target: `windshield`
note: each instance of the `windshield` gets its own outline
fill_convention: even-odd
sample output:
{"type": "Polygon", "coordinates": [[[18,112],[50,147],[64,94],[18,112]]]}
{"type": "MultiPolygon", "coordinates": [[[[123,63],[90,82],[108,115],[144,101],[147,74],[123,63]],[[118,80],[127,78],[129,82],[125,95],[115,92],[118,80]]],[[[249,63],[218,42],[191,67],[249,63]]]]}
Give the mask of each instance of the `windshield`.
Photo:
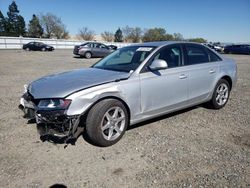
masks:
{"type": "Polygon", "coordinates": [[[118,71],[128,72],[136,70],[139,65],[140,65],[142,61],[144,61],[149,54],[153,51],[155,47],[149,47],[133,46],[129,46],[117,50],[108,56],[104,58],[98,62],[94,65],[91,67],[102,69],[118,71]]]}

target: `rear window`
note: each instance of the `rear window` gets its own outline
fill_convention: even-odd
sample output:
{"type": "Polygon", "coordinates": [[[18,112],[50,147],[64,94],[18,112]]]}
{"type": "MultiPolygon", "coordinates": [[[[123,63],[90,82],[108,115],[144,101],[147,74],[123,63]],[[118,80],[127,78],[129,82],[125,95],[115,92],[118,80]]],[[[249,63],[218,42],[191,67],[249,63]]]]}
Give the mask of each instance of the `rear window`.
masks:
{"type": "Polygon", "coordinates": [[[208,54],[203,46],[195,45],[186,45],[186,51],[187,59],[185,63],[187,65],[192,65],[196,64],[205,63],[209,62],[209,58],[208,54]]]}
{"type": "Polygon", "coordinates": [[[211,62],[221,61],[222,59],[217,55],[213,52],[211,50],[207,49],[210,59],[210,63],[211,62]]]}
{"type": "Polygon", "coordinates": [[[81,44],[81,46],[91,48],[91,43],[84,43],[86,44],[81,44]]]}

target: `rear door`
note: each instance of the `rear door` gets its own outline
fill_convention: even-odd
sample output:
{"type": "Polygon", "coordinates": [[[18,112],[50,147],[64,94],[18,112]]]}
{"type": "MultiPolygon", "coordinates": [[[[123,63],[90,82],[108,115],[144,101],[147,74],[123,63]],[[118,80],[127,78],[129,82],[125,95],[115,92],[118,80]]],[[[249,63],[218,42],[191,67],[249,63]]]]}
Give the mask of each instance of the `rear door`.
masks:
{"type": "Polygon", "coordinates": [[[35,46],[34,42],[29,43],[29,46],[27,46],[31,49],[29,50],[35,50],[35,46]]]}
{"type": "Polygon", "coordinates": [[[100,43],[93,43],[92,46],[92,50],[91,51],[93,56],[97,57],[101,57],[102,52],[101,54],[101,52],[100,43]]]}
{"type": "Polygon", "coordinates": [[[241,53],[248,54],[250,54],[250,45],[241,45],[241,53]]]}
{"type": "Polygon", "coordinates": [[[34,42],[34,50],[36,51],[41,50],[40,43],[36,42],[34,42]]]}
{"type": "Polygon", "coordinates": [[[213,90],[213,88],[216,82],[216,75],[219,71],[219,64],[218,62],[220,59],[215,53],[201,45],[195,44],[185,44],[185,51],[185,59],[184,64],[187,69],[189,73],[188,94],[188,104],[194,104],[199,103],[208,99],[209,95],[213,90]]]}
{"type": "Polygon", "coordinates": [[[233,52],[236,53],[242,53],[242,50],[241,45],[234,45],[233,48],[233,52]]]}
{"type": "Polygon", "coordinates": [[[111,52],[109,48],[105,45],[104,44],[100,44],[100,56],[103,57],[107,55],[111,52]]]}

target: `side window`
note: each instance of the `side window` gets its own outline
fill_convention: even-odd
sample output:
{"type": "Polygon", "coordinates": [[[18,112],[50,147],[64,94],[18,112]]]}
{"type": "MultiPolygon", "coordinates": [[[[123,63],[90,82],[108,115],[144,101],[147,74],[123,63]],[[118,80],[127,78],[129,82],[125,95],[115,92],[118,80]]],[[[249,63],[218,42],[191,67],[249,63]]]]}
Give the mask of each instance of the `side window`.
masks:
{"type": "Polygon", "coordinates": [[[86,43],[88,44],[82,45],[85,47],[91,48],[91,43],[86,43]]]}
{"type": "Polygon", "coordinates": [[[222,59],[215,54],[215,53],[208,49],[207,48],[208,55],[209,53],[210,61],[211,62],[221,61],[222,59]]]}
{"type": "Polygon", "coordinates": [[[97,43],[94,43],[94,48],[101,48],[101,44],[97,43]]]}
{"type": "Polygon", "coordinates": [[[207,53],[205,49],[204,48],[204,47],[196,45],[186,45],[186,56],[187,56],[185,64],[187,65],[191,65],[204,63],[209,62],[209,58],[207,53]]]}
{"type": "Polygon", "coordinates": [[[108,47],[102,44],[101,43],[100,48],[104,49],[108,49],[108,47]]]}
{"type": "Polygon", "coordinates": [[[161,59],[166,61],[168,65],[168,68],[172,68],[177,67],[181,65],[181,50],[180,46],[167,46],[169,47],[165,47],[159,51],[156,55],[153,60],[157,59],[161,59]]]}

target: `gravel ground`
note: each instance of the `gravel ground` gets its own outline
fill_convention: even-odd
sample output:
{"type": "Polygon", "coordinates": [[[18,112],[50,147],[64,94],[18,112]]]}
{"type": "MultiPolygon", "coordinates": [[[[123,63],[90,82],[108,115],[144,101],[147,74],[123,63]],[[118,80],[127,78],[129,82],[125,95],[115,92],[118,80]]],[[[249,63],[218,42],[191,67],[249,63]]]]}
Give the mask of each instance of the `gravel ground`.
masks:
{"type": "Polygon", "coordinates": [[[216,111],[200,106],[165,116],[133,126],[126,133],[118,143],[110,147],[102,148],[91,145],[81,136],[75,146],[55,145],[47,142],[41,143],[34,124],[27,124],[26,120],[22,118],[22,114],[17,108],[24,84],[45,75],[88,66],[94,63],[97,59],[88,60],[79,58],[74,58],[71,50],[58,50],[46,53],[40,52],[27,52],[20,50],[0,50],[0,137],[0,187],[26,187],[30,188],[41,187],[49,187],[56,184],[62,184],[68,187],[146,187],[250,187],[250,73],[250,56],[244,55],[228,55],[236,60],[238,67],[238,80],[236,88],[232,91],[230,99],[225,108],[216,111]]]}

